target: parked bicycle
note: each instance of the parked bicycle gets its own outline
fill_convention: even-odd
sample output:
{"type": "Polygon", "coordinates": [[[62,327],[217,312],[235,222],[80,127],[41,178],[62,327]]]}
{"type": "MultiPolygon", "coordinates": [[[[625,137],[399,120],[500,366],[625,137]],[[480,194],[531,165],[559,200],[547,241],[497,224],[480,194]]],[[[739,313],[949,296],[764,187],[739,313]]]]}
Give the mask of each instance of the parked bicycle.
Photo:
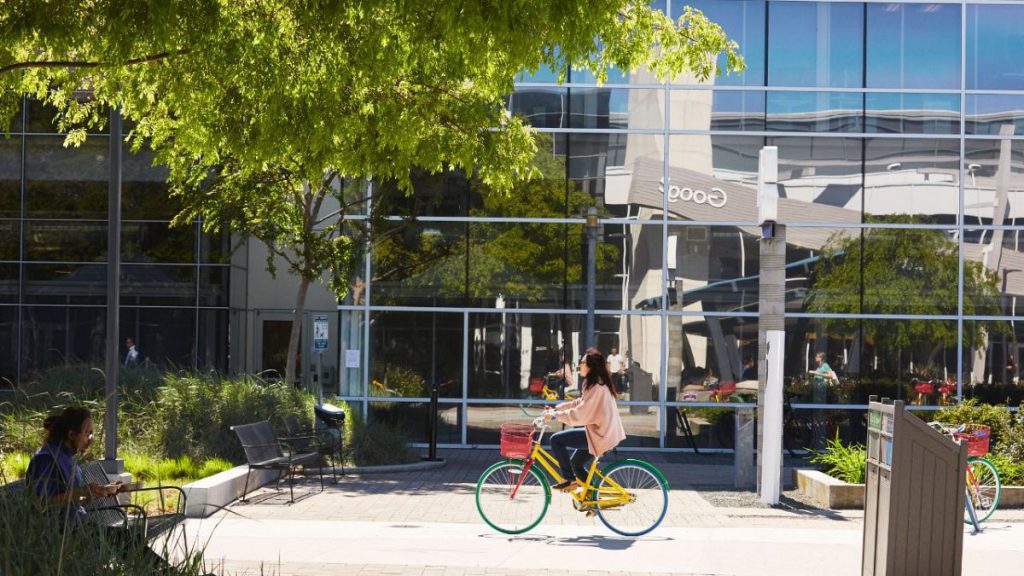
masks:
{"type": "MultiPolygon", "coordinates": [[[[548,426],[541,417],[531,424],[507,423],[501,426],[501,455],[507,459],[490,466],[481,476],[476,487],[476,505],[483,520],[494,529],[507,534],[523,533],[537,526],[545,515],[551,499],[551,486],[548,476],[557,484],[563,481],[556,459],[540,445],[548,426]]],[[[575,491],[569,492],[574,508],[590,516],[595,514],[611,530],[624,536],[637,536],[645,534],[656,528],[664,519],[668,502],[668,484],[662,473],[650,463],[635,459],[619,459],[598,470],[599,463],[596,457],[591,464],[586,478],[575,491]]]]}
{"type": "MultiPolygon", "coordinates": [[[[1001,491],[1001,481],[996,468],[991,462],[983,457],[989,451],[990,431],[989,426],[967,424],[950,425],[939,422],[930,422],[929,426],[949,436],[957,442],[967,442],[968,453],[965,488],[967,497],[973,505],[979,523],[987,520],[998,507],[1001,491]]],[[[965,514],[965,523],[970,523],[969,516],[965,514]]]]}

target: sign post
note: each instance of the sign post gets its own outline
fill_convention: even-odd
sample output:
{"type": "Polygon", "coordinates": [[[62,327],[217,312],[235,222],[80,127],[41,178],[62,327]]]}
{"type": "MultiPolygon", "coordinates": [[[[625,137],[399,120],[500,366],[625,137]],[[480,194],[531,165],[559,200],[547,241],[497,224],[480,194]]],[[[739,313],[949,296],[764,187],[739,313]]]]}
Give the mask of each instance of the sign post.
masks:
{"type": "Polygon", "coordinates": [[[313,332],[314,350],[317,354],[317,364],[315,378],[315,382],[318,404],[323,404],[322,367],[322,362],[323,352],[328,349],[329,335],[329,321],[326,315],[314,316],[313,323],[313,332]]]}

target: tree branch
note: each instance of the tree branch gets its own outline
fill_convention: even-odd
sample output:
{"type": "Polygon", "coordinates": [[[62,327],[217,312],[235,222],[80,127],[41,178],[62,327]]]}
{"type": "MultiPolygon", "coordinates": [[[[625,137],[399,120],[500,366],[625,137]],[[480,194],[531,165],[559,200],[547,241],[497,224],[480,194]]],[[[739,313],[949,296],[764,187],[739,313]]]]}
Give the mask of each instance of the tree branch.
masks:
{"type": "Polygon", "coordinates": [[[58,60],[52,61],[19,62],[0,67],[0,75],[13,71],[32,68],[91,68],[121,65],[129,66],[148,63],[186,54],[191,51],[187,48],[174,51],[166,51],[142,57],[130,59],[120,63],[88,61],[77,61],[73,60],[65,61],[58,60]]]}

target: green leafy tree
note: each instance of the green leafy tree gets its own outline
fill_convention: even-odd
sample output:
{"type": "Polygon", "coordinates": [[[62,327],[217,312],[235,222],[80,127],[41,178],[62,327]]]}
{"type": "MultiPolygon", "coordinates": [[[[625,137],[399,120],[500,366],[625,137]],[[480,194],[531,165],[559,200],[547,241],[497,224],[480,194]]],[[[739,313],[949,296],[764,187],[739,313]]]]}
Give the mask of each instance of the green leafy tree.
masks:
{"type": "MultiPolygon", "coordinates": [[[[812,283],[806,298],[807,309],[810,313],[952,315],[957,314],[959,265],[957,247],[941,230],[873,228],[864,231],[863,237],[839,233],[833,234],[814,270],[812,283]]],[[[864,322],[864,337],[892,350],[910,348],[919,342],[930,342],[941,348],[958,346],[956,323],[912,319],[908,320],[864,322]]],[[[998,314],[999,289],[997,276],[978,262],[964,261],[964,315],[998,314]]],[[[983,345],[985,333],[1004,329],[999,323],[975,322],[965,324],[964,343],[973,348],[983,345]]],[[[858,329],[859,321],[855,319],[826,317],[821,320],[829,331],[852,333],[858,329]]],[[[886,220],[906,223],[906,217],[886,220]]]]}
{"type": "Polygon", "coordinates": [[[345,183],[371,177],[410,189],[410,166],[436,172],[452,167],[473,174],[494,190],[507,192],[515,183],[534,176],[532,130],[520,119],[508,115],[502,96],[512,92],[517,73],[549,66],[563,80],[571,67],[587,68],[603,81],[611,65],[627,71],[646,67],[665,80],[687,70],[703,80],[716,72],[718,53],[729,71],[743,67],[736,45],[698,11],[687,9],[677,23],[649,7],[647,0],[530,0],[500,3],[458,0],[429,4],[387,1],[173,0],[50,0],[46,2],[7,1],[0,16],[0,118],[11,120],[23,93],[55,106],[59,127],[69,131],[68,144],[81,143],[86,127],[104,124],[106,107],[116,108],[134,124],[129,138],[135,147],[152,146],[158,163],[168,167],[171,191],[183,205],[176,223],[202,217],[208,230],[226,227],[261,240],[300,280],[285,378],[293,380],[301,317],[309,284],[326,276],[340,295],[354,251],[342,220],[353,199],[344,195],[345,183]]]}

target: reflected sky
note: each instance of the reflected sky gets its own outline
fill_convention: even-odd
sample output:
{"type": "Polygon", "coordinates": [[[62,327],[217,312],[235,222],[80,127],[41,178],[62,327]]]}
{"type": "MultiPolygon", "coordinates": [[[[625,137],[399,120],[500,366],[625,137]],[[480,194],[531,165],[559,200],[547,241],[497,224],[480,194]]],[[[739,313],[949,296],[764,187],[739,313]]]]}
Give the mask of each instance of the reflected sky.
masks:
{"type": "Polygon", "coordinates": [[[769,24],[769,46],[768,79],[769,85],[788,86],[842,87],[859,87],[863,86],[862,61],[863,29],[863,6],[859,4],[790,2],[773,2],[770,7],[769,24]]]}
{"type": "Polygon", "coordinates": [[[1024,27],[1024,6],[1014,5],[968,5],[967,10],[967,32],[966,77],[968,89],[1024,89],[1024,61],[1020,57],[1022,34],[1024,27]]]}
{"type": "Polygon", "coordinates": [[[924,4],[869,3],[867,7],[867,86],[875,88],[929,88],[954,89],[960,87],[960,5],[924,4]]]}

